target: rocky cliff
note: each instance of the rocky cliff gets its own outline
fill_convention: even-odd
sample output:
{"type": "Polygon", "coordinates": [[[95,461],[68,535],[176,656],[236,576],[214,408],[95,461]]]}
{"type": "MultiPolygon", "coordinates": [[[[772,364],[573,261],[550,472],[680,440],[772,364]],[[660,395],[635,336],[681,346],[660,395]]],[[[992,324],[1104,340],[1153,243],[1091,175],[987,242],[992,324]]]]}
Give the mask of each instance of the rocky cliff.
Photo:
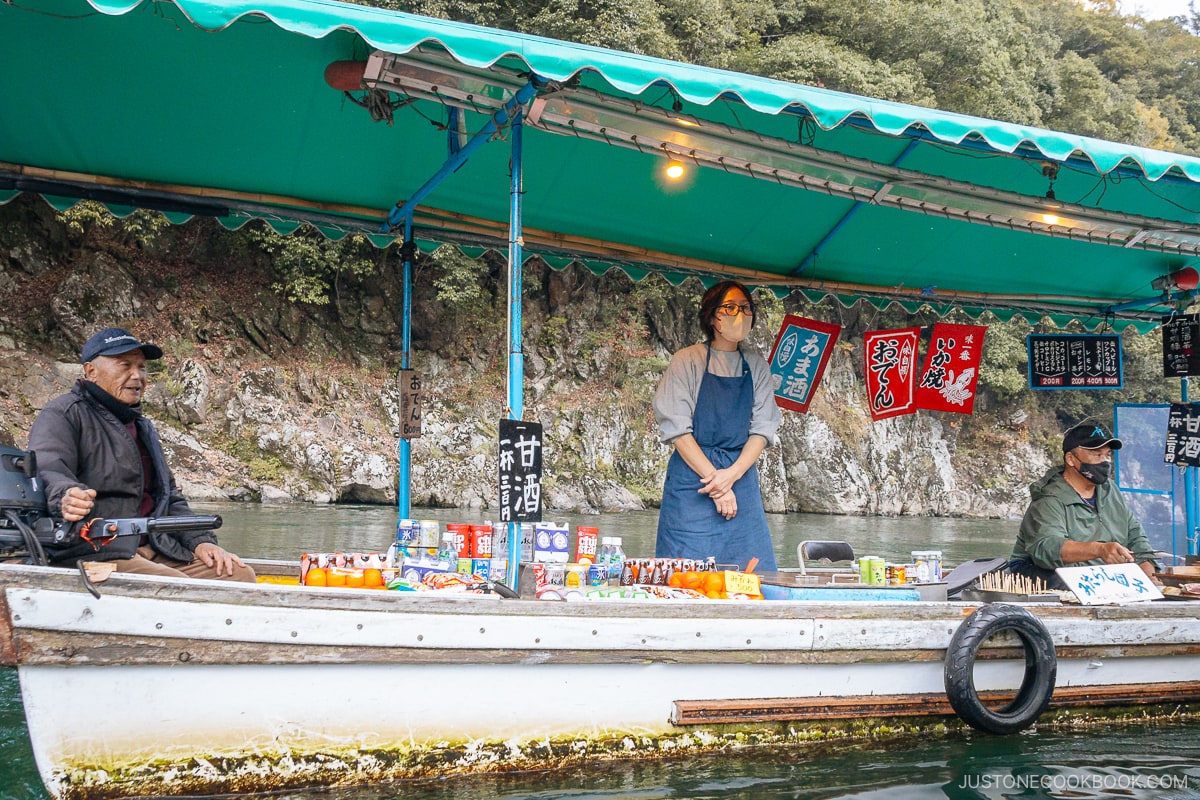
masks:
{"type": "MultiPolygon", "coordinates": [[[[22,447],[33,415],[79,376],[78,349],[90,332],[109,324],[122,325],[163,346],[168,355],[154,366],[146,412],[156,420],[181,485],[191,498],[262,501],[385,503],[395,502],[398,404],[395,376],[400,363],[399,261],[393,250],[358,253],[352,272],[345,249],[326,272],[323,298],[289,301],[288,271],[273,233],[230,232],[204,220],[169,227],[158,217],[113,221],[102,214],[61,216],[38,200],[20,198],[0,208],[0,371],[0,416],[3,441],[22,447]]],[[[760,467],[767,510],[878,514],[1011,516],[1024,510],[1027,483],[1050,463],[1063,414],[1025,392],[1003,403],[985,386],[972,417],[925,412],[874,424],[869,420],[861,378],[861,331],[934,321],[931,315],[912,317],[762,296],[766,319],[750,340],[765,353],[785,311],[843,323],[843,335],[810,414],[785,413],[779,446],[768,450],[760,467]]],[[[695,282],[676,288],[654,279],[635,284],[617,270],[599,277],[577,266],[558,273],[534,260],[527,265],[525,301],[526,417],[546,425],[545,501],[551,509],[578,511],[627,509],[656,504],[669,450],[657,442],[649,398],[672,351],[700,337],[694,311],[702,288],[695,282]]],[[[478,508],[495,507],[496,424],[504,412],[506,355],[503,264],[492,254],[465,266],[462,255],[423,256],[417,267],[411,362],[427,386],[422,437],[413,441],[413,504],[478,508]]],[[[328,243],[312,245],[328,258],[328,243]]]]}

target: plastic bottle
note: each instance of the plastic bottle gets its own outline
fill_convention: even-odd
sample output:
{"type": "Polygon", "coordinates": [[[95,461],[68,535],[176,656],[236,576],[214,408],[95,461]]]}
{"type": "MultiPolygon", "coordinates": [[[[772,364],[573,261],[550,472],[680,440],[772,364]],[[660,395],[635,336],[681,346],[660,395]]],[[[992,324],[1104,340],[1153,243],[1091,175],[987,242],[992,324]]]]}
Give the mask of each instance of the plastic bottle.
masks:
{"type": "Polygon", "coordinates": [[[608,575],[608,580],[609,584],[614,586],[621,585],[621,581],[623,569],[626,560],[626,556],[622,548],[622,538],[613,536],[615,537],[610,537],[612,546],[612,552],[610,556],[608,575]]]}
{"type": "Polygon", "coordinates": [[[596,555],[595,565],[601,572],[602,577],[605,584],[609,582],[613,549],[611,537],[601,537],[601,542],[596,555]]]}
{"type": "Polygon", "coordinates": [[[458,553],[455,534],[451,532],[445,532],[443,536],[438,552],[438,560],[445,563],[447,572],[455,572],[457,568],[458,557],[458,553]]]}

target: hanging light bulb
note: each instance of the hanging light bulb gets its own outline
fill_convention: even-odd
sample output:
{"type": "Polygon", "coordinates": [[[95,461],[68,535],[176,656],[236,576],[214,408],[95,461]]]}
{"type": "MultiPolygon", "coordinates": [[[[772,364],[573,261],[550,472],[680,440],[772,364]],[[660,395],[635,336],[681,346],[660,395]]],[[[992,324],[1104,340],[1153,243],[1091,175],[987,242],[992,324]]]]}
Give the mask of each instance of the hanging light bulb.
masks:
{"type": "Polygon", "coordinates": [[[673,180],[676,180],[682,177],[684,173],[684,167],[683,163],[675,159],[671,159],[666,166],[665,173],[667,177],[673,180]]]}

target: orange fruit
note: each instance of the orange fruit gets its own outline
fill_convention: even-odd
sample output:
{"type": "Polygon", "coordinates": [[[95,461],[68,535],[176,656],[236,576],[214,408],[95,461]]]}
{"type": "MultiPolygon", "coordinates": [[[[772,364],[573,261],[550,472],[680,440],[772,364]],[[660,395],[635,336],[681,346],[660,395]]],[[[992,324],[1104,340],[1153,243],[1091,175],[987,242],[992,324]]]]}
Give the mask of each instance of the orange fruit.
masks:
{"type": "Polygon", "coordinates": [[[721,572],[706,572],[703,576],[703,588],[706,593],[717,592],[723,592],[725,588],[724,574],[721,572]]]}
{"type": "Polygon", "coordinates": [[[346,575],[344,571],[333,569],[327,573],[327,586],[346,586],[346,575]]]}
{"type": "Polygon", "coordinates": [[[383,576],[381,570],[374,568],[369,568],[363,571],[364,587],[373,588],[382,587],[384,584],[383,576]]]}
{"type": "Polygon", "coordinates": [[[684,588],[697,589],[701,587],[703,580],[701,573],[689,570],[683,573],[682,584],[684,588]]]}
{"type": "Polygon", "coordinates": [[[365,586],[365,576],[363,571],[359,570],[355,570],[346,575],[345,586],[350,587],[361,588],[365,586]]]}
{"type": "Polygon", "coordinates": [[[327,575],[324,569],[317,567],[313,567],[308,570],[305,576],[305,585],[312,586],[327,586],[327,575]]]}
{"type": "Polygon", "coordinates": [[[707,598],[714,599],[722,599],[722,592],[718,591],[709,591],[705,592],[707,598]]]}
{"type": "Polygon", "coordinates": [[[683,586],[683,572],[677,571],[672,573],[668,581],[668,586],[676,588],[679,588],[683,586]]]}

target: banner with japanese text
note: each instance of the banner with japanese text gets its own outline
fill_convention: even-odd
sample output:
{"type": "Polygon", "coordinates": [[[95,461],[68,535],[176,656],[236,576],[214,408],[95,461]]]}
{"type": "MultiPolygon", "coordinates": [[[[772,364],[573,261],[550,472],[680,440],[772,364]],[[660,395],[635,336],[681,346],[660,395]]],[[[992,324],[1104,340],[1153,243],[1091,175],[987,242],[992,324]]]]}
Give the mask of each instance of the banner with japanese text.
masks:
{"type": "Polygon", "coordinates": [[[790,314],[785,316],[772,348],[769,361],[771,373],[780,381],[775,391],[776,404],[784,409],[806,412],[832,353],[833,346],[840,332],[839,325],[804,318],[790,314]]]}
{"type": "Polygon", "coordinates": [[[499,487],[499,519],[503,522],[541,522],[541,500],[543,461],[543,426],[539,423],[507,419],[500,419],[499,425],[498,467],[499,487]]]}
{"type": "Polygon", "coordinates": [[[921,373],[916,392],[917,407],[922,409],[972,414],[986,326],[938,323],[934,325],[927,350],[924,368],[921,373]]]}
{"type": "Polygon", "coordinates": [[[1170,403],[1164,458],[1164,462],[1182,467],[1188,466],[1193,467],[1200,466],[1200,403],[1179,403],[1170,403]]]}
{"type": "Polygon", "coordinates": [[[915,390],[920,328],[901,329],[872,331],[864,333],[864,374],[871,417],[875,421],[916,412],[915,390]]]}

